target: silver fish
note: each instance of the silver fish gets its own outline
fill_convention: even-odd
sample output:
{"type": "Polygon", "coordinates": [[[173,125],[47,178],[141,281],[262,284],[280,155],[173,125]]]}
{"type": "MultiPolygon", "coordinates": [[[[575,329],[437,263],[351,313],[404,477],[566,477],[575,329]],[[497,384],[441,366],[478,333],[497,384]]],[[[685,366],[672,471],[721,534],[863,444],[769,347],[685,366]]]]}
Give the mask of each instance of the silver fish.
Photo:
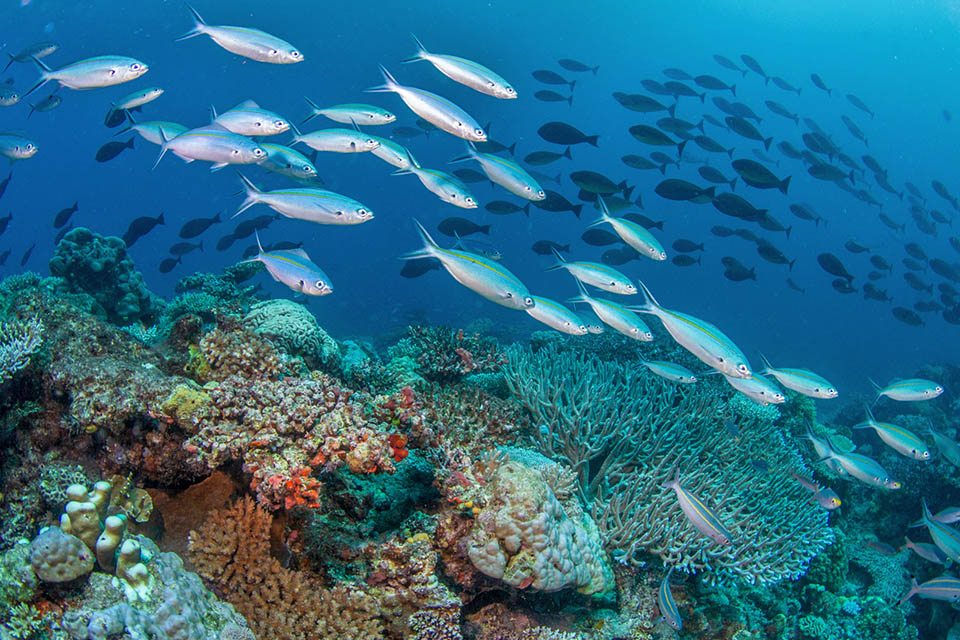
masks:
{"type": "Polygon", "coordinates": [[[683,384],[692,384],[697,382],[697,376],[684,366],[670,362],[662,361],[655,361],[647,360],[640,356],[640,361],[648,370],[657,375],[671,381],[683,384]]]}
{"type": "Polygon", "coordinates": [[[933,399],[941,395],[945,388],[933,381],[922,379],[905,379],[893,382],[884,387],[871,380],[869,380],[877,392],[877,400],[884,396],[897,401],[923,401],[933,399]]]}
{"type": "Polygon", "coordinates": [[[411,165],[409,151],[403,146],[389,139],[376,136],[371,136],[379,145],[370,152],[377,157],[400,170],[407,170],[411,165]]]}
{"type": "Polygon", "coordinates": [[[195,21],[194,27],[188,32],[175,40],[180,41],[206,34],[217,44],[228,51],[255,61],[276,64],[294,64],[304,60],[303,54],[291,44],[275,36],[257,29],[244,27],[223,25],[219,26],[208,25],[191,6],[187,5],[195,21]]]}
{"type": "Polygon", "coordinates": [[[949,462],[956,467],[960,468],[960,445],[944,434],[938,431],[931,425],[928,428],[936,446],[941,455],[949,462]]]}
{"type": "Polygon", "coordinates": [[[297,130],[290,144],[303,143],[317,151],[343,153],[354,153],[372,151],[378,147],[380,143],[375,136],[368,135],[356,129],[331,128],[320,130],[305,134],[300,134],[297,130]]]}
{"type": "Polygon", "coordinates": [[[902,597],[897,605],[903,604],[916,594],[919,598],[941,600],[954,603],[960,602],[960,580],[950,575],[943,575],[943,576],[918,584],[915,578],[912,578],[911,587],[907,594],[902,597]]]}
{"type": "Polygon", "coordinates": [[[556,301],[538,296],[533,296],[536,305],[525,310],[529,315],[535,319],[560,332],[572,335],[584,335],[588,333],[588,329],[580,317],[556,301]]]}
{"type": "Polygon", "coordinates": [[[113,104],[113,109],[131,110],[144,105],[160,97],[164,92],[163,88],[156,87],[152,87],[147,89],[137,91],[130,94],[113,104]]]}
{"type": "Polygon", "coordinates": [[[415,55],[402,61],[404,63],[410,63],[423,60],[429,62],[444,75],[453,80],[477,91],[501,99],[517,99],[517,92],[509,83],[496,73],[484,66],[470,60],[450,55],[429,53],[417,38],[413,36],[418,50],[415,55]]]}
{"type": "Polygon", "coordinates": [[[301,125],[306,123],[315,118],[322,115],[332,120],[343,124],[364,125],[384,125],[396,121],[396,115],[382,108],[366,104],[340,104],[322,108],[308,98],[305,98],[311,108],[311,114],[302,121],[301,125]]]}
{"type": "Polygon", "coordinates": [[[315,180],[318,176],[317,169],[307,157],[292,148],[278,144],[261,142],[260,145],[267,154],[267,158],[260,165],[266,169],[275,173],[299,180],[315,180]]]}
{"type": "Polygon", "coordinates": [[[558,262],[544,270],[551,271],[565,269],[577,280],[608,292],[624,295],[631,295],[636,294],[636,288],[632,283],[629,278],[619,271],[605,264],[584,261],[570,262],[566,261],[557,249],[552,250],[558,262]]]}
{"type": "Polygon", "coordinates": [[[167,138],[163,129],[160,130],[162,140],[160,153],[154,165],[154,169],[168,150],[188,162],[199,160],[212,162],[211,172],[232,164],[253,164],[261,162],[266,159],[266,153],[256,142],[244,136],[230,132],[216,123],[189,130],[171,139],[167,138]]]}
{"type": "Polygon", "coordinates": [[[122,56],[99,56],[78,61],[53,70],[40,60],[34,57],[34,61],[41,70],[41,77],[23,96],[25,97],[50,81],[55,81],[64,87],[79,90],[107,87],[131,81],[145,74],[150,69],[146,64],[133,58],[122,56]]]}
{"type": "MultiPolygon", "coordinates": [[[[611,301],[590,296],[581,282],[576,280],[581,295],[568,299],[570,303],[583,303],[588,304],[596,315],[602,322],[624,335],[633,339],[646,342],[653,341],[653,335],[650,329],[642,319],[630,310],[621,305],[611,301]]],[[[592,323],[588,323],[588,330],[592,333],[602,333],[602,325],[600,331],[591,330],[592,323]]]]}
{"type": "Polygon", "coordinates": [[[453,175],[437,170],[422,168],[407,149],[409,164],[407,168],[396,171],[392,175],[401,175],[412,174],[416,175],[423,185],[443,201],[465,209],[472,209],[478,206],[476,199],[464,183],[453,175]]]}
{"type": "Polygon", "coordinates": [[[212,107],[213,122],[236,134],[248,136],[269,136],[279,134],[289,130],[292,126],[288,121],[276,113],[262,108],[252,100],[246,100],[235,107],[218,115],[212,107]]]}
{"type": "Polygon", "coordinates": [[[164,121],[146,121],[137,123],[131,120],[131,125],[123,130],[117,132],[115,135],[121,135],[131,130],[136,132],[147,141],[157,145],[162,145],[164,136],[169,141],[188,130],[186,127],[177,123],[164,121]]]}
{"type": "Polygon", "coordinates": [[[467,143],[467,155],[456,158],[450,162],[458,162],[468,160],[476,160],[488,178],[493,182],[501,186],[513,194],[530,201],[540,201],[546,198],[545,192],[536,180],[520,166],[509,160],[493,154],[478,152],[472,143],[467,143]]]}
{"type": "Polygon", "coordinates": [[[9,159],[11,163],[17,160],[23,160],[33,157],[38,151],[38,146],[32,141],[19,135],[8,133],[0,133],[0,155],[9,159]]]}
{"type": "Polygon", "coordinates": [[[923,513],[922,522],[927,528],[933,541],[944,553],[949,558],[956,562],[960,561],[960,532],[955,528],[932,519],[932,516],[924,497],[922,501],[923,513]]]}
{"type": "Polygon", "coordinates": [[[284,216],[322,224],[349,225],[361,224],[374,218],[371,210],[356,200],[330,191],[306,188],[284,189],[269,191],[262,191],[243,175],[239,174],[244,186],[246,198],[233,217],[239,215],[251,207],[259,203],[265,204],[284,216]]]}
{"type": "Polygon", "coordinates": [[[658,590],[658,605],[664,620],[670,627],[677,631],[682,631],[682,621],[670,589],[669,579],[675,567],[671,566],[666,576],[664,577],[658,590]]]}
{"type": "Polygon", "coordinates": [[[282,283],[296,292],[312,296],[324,296],[333,292],[333,287],[330,280],[320,267],[313,263],[306,251],[299,248],[287,250],[264,251],[257,233],[258,256],[242,262],[262,262],[274,280],[282,283]]]}
{"type": "Polygon", "coordinates": [[[853,426],[855,430],[872,428],[883,442],[902,455],[917,460],[930,460],[931,454],[925,443],[919,437],[909,430],[903,427],[889,423],[878,422],[869,407],[866,407],[866,422],[853,426]]]}

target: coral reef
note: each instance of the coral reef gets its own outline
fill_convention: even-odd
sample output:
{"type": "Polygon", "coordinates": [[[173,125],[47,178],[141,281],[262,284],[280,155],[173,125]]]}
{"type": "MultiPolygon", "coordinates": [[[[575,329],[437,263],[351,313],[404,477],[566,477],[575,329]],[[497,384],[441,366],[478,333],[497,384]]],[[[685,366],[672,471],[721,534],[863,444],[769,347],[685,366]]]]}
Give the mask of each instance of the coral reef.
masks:
{"type": "Polygon", "coordinates": [[[328,372],[338,372],[341,365],[341,353],[339,345],[318,325],[314,316],[302,305],[286,300],[271,300],[253,305],[243,319],[243,325],[258,335],[264,336],[290,356],[301,357],[309,369],[322,369],[328,372]]]}
{"type": "Polygon", "coordinates": [[[38,318],[31,318],[25,321],[14,323],[0,322],[0,384],[4,383],[28,364],[32,354],[39,349],[43,338],[43,324],[38,318]]]}
{"type": "Polygon", "coordinates": [[[425,379],[432,382],[451,383],[458,381],[469,373],[497,372],[507,360],[495,339],[446,327],[411,326],[408,330],[408,335],[388,350],[391,358],[406,356],[412,358],[417,364],[417,373],[425,379]]]}

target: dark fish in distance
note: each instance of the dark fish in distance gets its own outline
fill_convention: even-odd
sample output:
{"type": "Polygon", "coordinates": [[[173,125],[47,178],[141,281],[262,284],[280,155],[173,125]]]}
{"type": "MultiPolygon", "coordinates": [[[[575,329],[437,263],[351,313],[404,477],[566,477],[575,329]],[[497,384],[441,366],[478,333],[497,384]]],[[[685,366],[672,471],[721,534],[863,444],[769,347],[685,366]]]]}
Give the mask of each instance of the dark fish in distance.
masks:
{"type": "Polygon", "coordinates": [[[768,150],[773,140],[773,137],[763,138],[762,134],[749,122],[745,118],[734,116],[728,116],[725,121],[732,131],[745,138],[763,142],[765,149],[768,150]]]}
{"type": "Polygon", "coordinates": [[[402,139],[407,139],[417,137],[421,135],[428,135],[428,133],[421,129],[407,126],[395,126],[392,131],[391,137],[402,139]]]}
{"type": "Polygon", "coordinates": [[[854,106],[859,109],[869,114],[873,120],[874,116],[874,113],[863,101],[853,94],[847,94],[846,97],[849,102],[854,106]]]}
{"type": "Polygon", "coordinates": [[[450,237],[459,236],[465,236],[477,233],[489,234],[490,225],[479,225],[468,219],[460,217],[450,217],[443,220],[437,225],[437,229],[442,233],[450,237]]]}
{"type": "Polygon", "coordinates": [[[266,246],[265,249],[269,251],[288,250],[297,249],[302,248],[304,243],[302,241],[298,242],[286,241],[277,241],[266,246]]]}
{"type": "Polygon", "coordinates": [[[802,89],[791,86],[787,81],[780,77],[776,76],[771,78],[771,79],[776,86],[786,91],[795,92],[800,95],[802,89]]]}
{"type": "Polygon", "coordinates": [[[848,167],[857,171],[864,173],[864,169],[851,157],[844,153],[839,153],[838,158],[842,163],[848,167]]]}
{"type": "Polygon", "coordinates": [[[747,74],[747,71],[738,66],[738,65],[728,58],[724,56],[718,54],[714,54],[713,57],[716,62],[721,66],[727,69],[743,73],[744,78],[747,74]]]}
{"type": "Polygon", "coordinates": [[[730,102],[719,96],[717,96],[711,99],[716,106],[729,115],[749,120],[754,120],[759,124],[762,120],[749,106],[741,102],[730,102]]]}
{"type": "Polygon", "coordinates": [[[544,124],[538,129],[538,133],[542,138],[548,142],[569,146],[575,144],[586,143],[596,147],[599,135],[588,136],[571,125],[561,122],[555,121],[544,124]]]}
{"type": "Polygon", "coordinates": [[[122,109],[111,108],[107,113],[104,119],[104,125],[109,128],[115,128],[127,122],[128,118],[128,113],[126,110],[122,109]]]}
{"type": "Polygon", "coordinates": [[[680,254],[672,257],[671,262],[675,265],[681,267],[687,267],[701,264],[701,259],[698,255],[697,259],[687,254],[680,254]]]}
{"type": "Polygon", "coordinates": [[[462,169],[457,169],[452,172],[458,178],[465,183],[470,184],[488,181],[488,177],[484,174],[473,169],[467,168],[460,168],[462,169]]]}
{"type": "Polygon", "coordinates": [[[915,302],[913,306],[916,311],[926,313],[943,311],[944,307],[935,301],[931,300],[924,301],[915,302]]]}
{"type": "Polygon", "coordinates": [[[757,218],[756,222],[765,230],[777,232],[784,232],[788,239],[793,226],[786,227],[767,211],[763,211],[757,218]]]}
{"type": "Polygon", "coordinates": [[[848,178],[853,182],[855,181],[853,169],[848,173],[836,166],[824,163],[820,163],[808,167],[808,173],[815,178],[825,181],[838,182],[848,178]]]}
{"type": "Polygon", "coordinates": [[[159,264],[158,271],[163,274],[169,273],[171,271],[179,264],[182,262],[182,256],[179,256],[175,258],[166,258],[159,264]]]}
{"type": "Polygon", "coordinates": [[[673,93],[662,84],[652,79],[641,80],[641,85],[648,91],[656,95],[675,97],[673,93]]]}
{"type": "Polygon", "coordinates": [[[682,150],[686,143],[686,140],[678,142],[674,140],[657,128],[647,125],[636,125],[629,128],[630,134],[639,141],[646,144],[654,146],[678,146],[678,156],[682,154],[682,150]]]}
{"type": "Polygon", "coordinates": [[[782,180],[777,177],[763,165],[755,161],[747,159],[739,159],[732,162],[733,167],[741,177],[745,183],[756,188],[763,189],[768,189],[775,188],[780,190],[783,194],[787,194],[791,176],[788,176],[782,180]]]}
{"type": "Polygon", "coordinates": [[[882,302],[892,302],[892,298],[889,297],[886,290],[881,290],[870,282],[866,282],[863,286],[864,299],[874,300],[882,302]]]}
{"type": "Polygon", "coordinates": [[[524,159],[525,163],[535,166],[542,166],[548,164],[565,157],[565,158],[572,159],[570,147],[567,147],[563,153],[557,153],[549,151],[537,151],[529,153],[524,159]]]}
{"type": "Polygon", "coordinates": [[[531,202],[533,205],[542,210],[553,212],[562,212],[569,211],[573,212],[575,216],[579,218],[582,210],[583,204],[578,204],[574,205],[566,199],[563,195],[551,190],[545,189],[544,191],[546,197],[542,200],[531,202]]]}
{"type": "Polygon", "coordinates": [[[886,176],[882,174],[874,174],[875,180],[880,187],[887,192],[897,196],[902,202],[904,195],[903,191],[898,192],[889,182],[886,176]]]}
{"type": "Polygon", "coordinates": [[[768,100],[765,104],[769,110],[775,114],[788,119],[793,120],[799,126],[799,116],[796,114],[791,112],[784,106],[776,102],[768,100]]]}
{"type": "Polygon", "coordinates": [[[505,151],[509,152],[511,156],[515,154],[516,142],[508,146],[496,140],[488,138],[486,141],[475,142],[474,145],[477,150],[483,153],[494,154],[505,151]]]}
{"type": "Polygon", "coordinates": [[[12,178],[12,169],[7,177],[0,183],[0,199],[3,196],[12,178]]]}
{"type": "Polygon", "coordinates": [[[540,183],[553,182],[560,185],[561,183],[562,174],[559,173],[554,176],[549,176],[541,172],[531,169],[527,171],[530,175],[532,177],[540,183]]]}
{"type": "Polygon", "coordinates": [[[569,85],[571,92],[574,88],[576,81],[570,81],[564,78],[555,72],[548,70],[537,70],[532,72],[532,76],[541,83],[552,85],[569,85]]]}
{"type": "Polygon", "coordinates": [[[677,251],[683,253],[688,253],[696,251],[704,251],[704,243],[697,243],[691,240],[680,238],[672,243],[672,248],[677,251]]]}
{"type": "Polygon", "coordinates": [[[805,289],[801,288],[792,278],[787,278],[786,281],[788,287],[800,293],[805,293],[805,289]]]}
{"type": "Polygon", "coordinates": [[[656,123],[659,128],[665,131],[679,135],[688,135],[691,129],[697,128],[703,131],[703,120],[699,123],[694,123],[671,116],[660,118],[656,123]]]}
{"type": "Polygon", "coordinates": [[[706,93],[698,93],[690,87],[683,83],[678,81],[669,81],[663,84],[664,88],[676,99],[682,96],[689,97],[699,97],[702,103],[705,101],[706,93]]]}
{"type": "Polygon", "coordinates": [[[886,277],[887,275],[875,270],[868,273],[868,279],[871,281],[877,281],[886,277]]]}
{"type": "Polygon", "coordinates": [[[728,131],[729,127],[710,114],[703,114],[703,120],[708,123],[709,123],[718,128],[720,128],[728,131]]]}
{"type": "Polygon", "coordinates": [[[695,144],[705,151],[712,153],[727,153],[729,158],[731,158],[735,148],[725,148],[719,143],[710,137],[705,135],[700,135],[692,138],[695,144]]]}
{"type": "Polygon", "coordinates": [[[866,136],[860,128],[854,123],[852,119],[845,115],[841,115],[841,119],[844,124],[852,136],[863,142],[865,146],[869,146],[866,136]]]}
{"type": "Polygon", "coordinates": [[[783,141],[777,144],[778,150],[784,155],[792,159],[801,159],[802,157],[801,152],[796,149],[789,141],[783,141]]]}
{"type": "Polygon", "coordinates": [[[850,294],[857,293],[858,290],[847,280],[842,278],[839,278],[832,281],[831,286],[837,291],[842,294],[850,294]]]}
{"type": "Polygon", "coordinates": [[[734,257],[726,256],[720,259],[725,268],[724,276],[728,279],[734,282],[741,282],[749,279],[756,280],[755,266],[749,269],[734,257]]]}
{"type": "Polygon", "coordinates": [[[256,245],[250,245],[245,248],[241,254],[241,259],[247,259],[257,255],[260,251],[260,248],[256,245]]]}
{"type": "Polygon", "coordinates": [[[769,83],[770,79],[757,61],[753,57],[746,54],[742,54],[741,57],[742,62],[751,70],[764,78],[765,82],[765,85],[769,83]]]}
{"type": "Polygon", "coordinates": [[[657,194],[666,199],[678,201],[688,201],[703,196],[714,198],[715,187],[704,188],[689,182],[678,179],[666,179],[659,183],[655,189],[657,194]]]}
{"type": "Polygon", "coordinates": [[[179,237],[185,239],[191,239],[205,232],[213,224],[221,222],[221,217],[219,211],[215,216],[208,218],[197,218],[190,220],[183,225],[179,232],[179,237]]]}
{"type": "Polygon", "coordinates": [[[919,291],[925,291],[931,294],[933,293],[933,285],[924,281],[912,271],[909,271],[903,274],[903,278],[912,289],[919,291]]]}
{"type": "Polygon", "coordinates": [[[636,155],[630,154],[621,157],[621,161],[629,167],[640,170],[659,169],[663,172],[665,171],[664,165],[659,165],[644,157],[636,155]]]}
{"type": "MultiPolygon", "coordinates": [[[[662,152],[656,151],[651,153],[650,154],[650,159],[663,165],[667,165],[674,164],[678,167],[681,165],[679,159],[673,159],[668,155],[662,152]]],[[[665,171],[661,170],[662,174],[665,171]]]]}
{"type": "MultiPolygon", "coordinates": [[[[175,244],[170,247],[169,252],[171,255],[180,256],[188,254],[195,250],[203,250],[202,241],[198,243],[180,242],[175,244]]],[[[272,246],[271,250],[275,248],[272,246]]]]}
{"type": "Polygon", "coordinates": [[[906,223],[899,224],[894,220],[882,212],[878,214],[878,217],[883,224],[892,230],[901,232],[905,231],[906,223]]]}
{"type": "Polygon", "coordinates": [[[553,255],[554,250],[555,251],[570,253],[570,244],[564,245],[548,240],[539,240],[533,244],[531,248],[533,252],[539,255],[553,255]]]}
{"type": "Polygon", "coordinates": [[[138,217],[131,222],[127,230],[122,237],[125,243],[127,248],[131,247],[137,240],[147,234],[158,225],[165,224],[163,213],[155,218],[147,216],[138,217]]]}
{"type": "Polygon", "coordinates": [[[522,211],[527,215],[529,215],[529,202],[523,208],[511,202],[500,200],[488,202],[485,206],[485,209],[489,212],[496,215],[506,215],[522,211]]]}
{"type": "Polygon", "coordinates": [[[871,263],[875,268],[892,272],[892,267],[886,260],[886,259],[879,255],[873,255],[869,258],[871,263]]]}
{"type": "Polygon", "coordinates": [[[674,80],[683,81],[693,80],[693,77],[688,73],[678,68],[667,68],[663,70],[663,74],[669,78],[674,80]]]}
{"type": "Polygon", "coordinates": [[[711,233],[716,236],[721,238],[725,238],[733,235],[733,230],[727,227],[718,225],[711,228],[711,233]]]}
{"type": "Polygon", "coordinates": [[[620,92],[614,92],[612,95],[622,106],[630,110],[645,113],[667,111],[672,117],[675,113],[676,105],[665,106],[658,101],[643,94],[628,94],[620,92]]]}
{"type": "Polygon", "coordinates": [[[766,210],[756,208],[745,199],[732,193],[721,193],[715,197],[712,203],[715,208],[723,214],[738,218],[747,221],[756,221],[766,210]]]}
{"type": "Polygon", "coordinates": [[[574,72],[581,72],[592,71],[593,75],[597,74],[599,67],[599,65],[592,67],[573,59],[561,59],[557,61],[559,65],[566,70],[574,72]]]}
{"type": "Polygon", "coordinates": [[[65,235],[71,231],[75,228],[72,222],[70,225],[64,227],[59,231],[55,237],[54,242],[54,246],[58,245],[65,235]]]}
{"type": "Polygon", "coordinates": [[[790,205],[789,209],[797,217],[803,220],[813,221],[817,227],[822,220],[825,226],[828,222],[824,219],[812,209],[810,205],[797,203],[790,205]]]}
{"type": "Polygon", "coordinates": [[[952,226],[952,218],[948,216],[942,212],[936,209],[933,209],[929,211],[931,219],[932,218],[938,223],[947,225],[952,226]]]}
{"type": "Polygon", "coordinates": [[[617,249],[610,249],[604,252],[601,256],[601,262],[611,266],[620,266],[632,260],[637,259],[641,256],[634,248],[627,246],[617,249]]]}
{"type": "MultiPolygon", "coordinates": [[[[415,123],[419,128],[427,134],[438,129],[435,125],[428,121],[422,118],[418,118],[415,123]]],[[[488,134],[490,129],[489,125],[485,128],[488,134]]]]}
{"type": "Polygon", "coordinates": [[[708,75],[700,75],[693,79],[696,84],[701,87],[710,90],[729,90],[735,97],[736,93],[736,85],[729,85],[714,76],[708,75]]]}
{"type": "Polygon", "coordinates": [[[760,239],[757,244],[757,253],[765,260],[773,264],[784,265],[788,265],[791,272],[797,259],[792,260],[788,259],[775,245],[764,239],[760,239]]]}
{"type": "Polygon", "coordinates": [[[22,257],[20,261],[20,266],[23,267],[29,260],[33,251],[36,246],[36,242],[34,242],[27,250],[22,257]]]}
{"type": "Polygon", "coordinates": [[[30,104],[31,108],[27,116],[28,120],[34,112],[48,112],[56,108],[62,103],[62,97],[57,94],[51,94],[36,104],[30,104]]]}
{"type": "Polygon", "coordinates": [[[130,138],[127,142],[113,141],[107,142],[98,149],[95,156],[95,160],[102,163],[113,159],[126,149],[134,149],[134,138],[130,138]]]}
{"type": "Polygon", "coordinates": [[[852,281],[855,277],[850,274],[841,261],[833,253],[820,253],[817,258],[818,263],[824,271],[831,275],[846,279],[848,281],[852,281]]]}
{"type": "Polygon", "coordinates": [[[960,283],[960,265],[955,265],[938,258],[934,258],[929,263],[932,270],[939,275],[954,282],[960,283]]]}
{"type": "Polygon", "coordinates": [[[407,278],[414,278],[419,277],[433,270],[439,270],[441,266],[440,260],[433,258],[425,259],[406,261],[400,272],[401,276],[407,278]]]}
{"type": "Polygon", "coordinates": [[[709,166],[703,166],[698,168],[698,172],[706,181],[716,184],[729,184],[731,191],[735,189],[737,178],[730,179],[725,176],[718,170],[709,166]]]}
{"type": "Polygon", "coordinates": [[[551,90],[541,90],[534,93],[535,98],[543,102],[567,102],[572,108],[573,95],[567,96],[563,96],[551,90]]]}
{"type": "Polygon", "coordinates": [[[831,160],[836,150],[832,144],[825,136],[815,133],[803,133],[802,139],[807,148],[816,153],[827,155],[831,160]]]}
{"type": "Polygon", "coordinates": [[[584,190],[596,194],[605,195],[623,192],[628,199],[632,188],[629,188],[625,180],[617,184],[605,176],[593,171],[585,170],[571,173],[570,178],[573,183],[584,190]]]}
{"type": "Polygon", "coordinates": [[[12,219],[12,212],[9,212],[7,216],[0,218],[0,235],[2,235],[6,230],[9,224],[12,219]]]}
{"type": "MultiPolygon", "coordinates": [[[[618,213],[635,207],[643,209],[642,196],[638,196],[635,200],[630,200],[616,195],[610,194],[603,197],[604,203],[610,213],[618,213]]],[[[595,209],[600,210],[600,206],[596,201],[596,194],[591,194],[593,197],[595,209]]],[[[628,190],[632,192],[632,187],[628,190]]]]}
{"type": "Polygon", "coordinates": [[[655,221],[648,217],[636,212],[624,214],[624,218],[642,226],[647,229],[656,229],[663,230],[664,220],[655,221]]]}
{"type": "Polygon", "coordinates": [[[258,217],[242,221],[234,229],[233,234],[238,239],[246,238],[252,235],[257,231],[264,229],[272,223],[278,217],[267,214],[258,217]]]}
{"type": "Polygon", "coordinates": [[[859,244],[853,240],[848,240],[844,245],[846,249],[852,253],[859,254],[859,253],[870,252],[869,248],[859,244]]]}
{"type": "Polygon", "coordinates": [[[810,77],[813,84],[818,88],[826,92],[827,92],[828,96],[832,96],[832,90],[826,86],[824,82],[818,74],[814,73],[810,77]]]}
{"type": "Polygon", "coordinates": [[[902,307],[895,307],[890,310],[891,312],[896,319],[911,326],[921,326],[926,324],[921,317],[915,312],[909,309],[902,307]]]}
{"type": "Polygon", "coordinates": [[[759,243],[760,239],[755,233],[748,229],[742,228],[738,228],[733,230],[733,235],[753,243],[759,243]]]}
{"type": "Polygon", "coordinates": [[[239,239],[233,234],[229,234],[222,237],[218,240],[216,247],[216,251],[223,251],[228,249],[235,241],[239,239]]]}
{"type": "Polygon", "coordinates": [[[64,226],[78,209],[78,201],[74,201],[76,202],[70,207],[60,210],[55,216],[53,223],[53,228],[60,228],[64,226]]]}
{"type": "Polygon", "coordinates": [[[0,266],[4,265],[10,254],[12,249],[8,249],[0,253],[0,266]]]}
{"type": "Polygon", "coordinates": [[[620,237],[613,233],[602,229],[589,229],[581,235],[581,239],[587,244],[593,246],[608,246],[622,241],[620,237]]]}

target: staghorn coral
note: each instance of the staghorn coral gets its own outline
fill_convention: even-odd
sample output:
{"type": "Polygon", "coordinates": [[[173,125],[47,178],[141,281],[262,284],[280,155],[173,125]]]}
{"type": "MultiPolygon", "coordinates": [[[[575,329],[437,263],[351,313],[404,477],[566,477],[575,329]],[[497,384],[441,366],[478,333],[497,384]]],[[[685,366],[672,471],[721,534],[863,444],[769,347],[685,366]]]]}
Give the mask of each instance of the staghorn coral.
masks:
{"type": "Polygon", "coordinates": [[[315,318],[306,307],[288,300],[271,300],[253,305],[243,319],[243,326],[256,334],[267,338],[291,357],[301,357],[309,368],[335,372],[339,370],[341,361],[341,353],[339,345],[318,325],[315,318]]]}
{"type": "Polygon", "coordinates": [[[339,586],[328,589],[323,587],[309,574],[284,568],[270,553],[270,514],[258,508],[252,499],[246,497],[227,509],[213,512],[201,529],[190,533],[188,556],[200,575],[224,595],[246,619],[258,638],[283,638],[287,640],[338,640],[346,636],[356,640],[377,640],[384,637],[376,602],[361,590],[339,586]]]}
{"type": "Polygon", "coordinates": [[[499,371],[506,361],[506,357],[495,339],[475,334],[467,334],[462,330],[457,331],[448,327],[435,327],[411,326],[408,330],[408,335],[387,351],[391,358],[409,356],[417,362],[417,373],[429,381],[449,384],[458,381],[469,373],[486,373],[499,371]]]}
{"type": "Polygon", "coordinates": [[[536,353],[514,349],[504,372],[513,392],[523,401],[539,427],[533,441],[544,454],[567,464],[578,474],[581,495],[590,508],[609,548],[623,551],[628,561],[637,561],[637,552],[653,553],[689,572],[702,572],[711,583],[733,577],[752,582],[766,583],[801,576],[811,558],[833,539],[827,515],[809,502],[801,487],[788,479],[789,473],[806,468],[794,445],[772,424],[736,417],[742,436],[736,444],[725,430],[714,427],[730,419],[724,401],[729,392],[718,384],[700,382],[693,388],[674,386],[646,372],[642,366],[608,363],[547,347],[536,353]],[[673,493],[662,486],[680,468],[684,487],[712,507],[733,535],[733,545],[719,548],[697,531],[683,513],[673,493]],[[758,458],[770,465],[770,472],[762,475],[750,462],[758,458]]]}

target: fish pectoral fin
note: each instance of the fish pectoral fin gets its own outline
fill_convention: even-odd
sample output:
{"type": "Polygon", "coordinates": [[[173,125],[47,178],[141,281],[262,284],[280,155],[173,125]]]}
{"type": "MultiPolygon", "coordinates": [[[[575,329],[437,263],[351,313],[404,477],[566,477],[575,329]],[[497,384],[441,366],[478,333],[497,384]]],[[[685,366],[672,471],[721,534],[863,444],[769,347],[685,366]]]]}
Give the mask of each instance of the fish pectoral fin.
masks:
{"type": "Polygon", "coordinates": [[[215,172],[229,165],[227,164],[229,163],[222,162],[220,163],[216,163],[211,166],[210,169],[211,172],[215,172]]]}

